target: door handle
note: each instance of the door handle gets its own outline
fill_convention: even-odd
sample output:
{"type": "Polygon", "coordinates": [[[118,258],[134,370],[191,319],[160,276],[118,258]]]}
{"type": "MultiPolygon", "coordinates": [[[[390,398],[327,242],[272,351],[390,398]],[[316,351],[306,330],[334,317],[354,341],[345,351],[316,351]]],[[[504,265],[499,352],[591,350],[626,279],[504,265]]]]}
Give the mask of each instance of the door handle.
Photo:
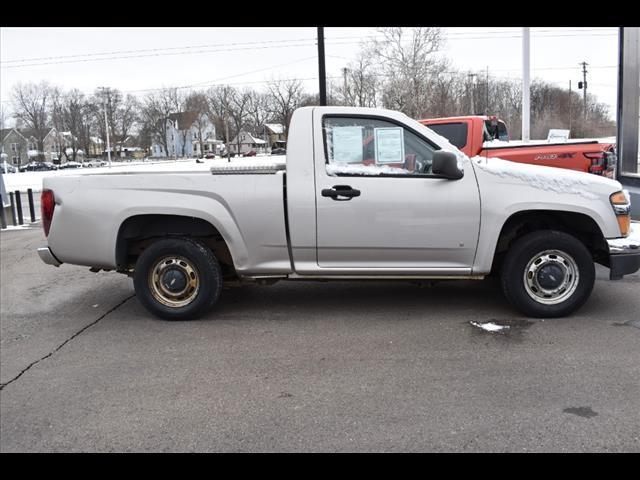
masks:
{"type": "Polygon", "coordinates": [[[350,186],[346,185],[336,185],[331,188],[323,189],[321,193],[325,197],[330,197],[334,200],[339,201],[346,201],[351,200],[351,198],[360,196],[361,193],[360,190],[354,189],[350,186]],[[339,197],[347,197],[345,198],[337,198],[339,197]]]}

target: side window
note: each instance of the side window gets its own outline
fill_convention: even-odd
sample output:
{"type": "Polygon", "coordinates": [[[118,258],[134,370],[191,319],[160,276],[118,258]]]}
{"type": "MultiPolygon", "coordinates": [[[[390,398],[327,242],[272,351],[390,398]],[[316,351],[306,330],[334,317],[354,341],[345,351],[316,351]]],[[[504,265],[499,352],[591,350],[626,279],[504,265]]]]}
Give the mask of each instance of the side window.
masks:
{"type": "Polygon", "coordinates": [[[450,143],[458,148],[462,149],[467,143],[468,127],[466,123],[459,122],[457,123],[449,123],[426,125],[438,134],[446,138],[450,143]]]}
{"type": "Polygon", "coordinates": [[[417,176],[431,174],[432,157],[436,148],[408,129],[388,121],[364,117],[336,117],[326,116],[323,120],[323,130],[325,142],[326,166],[328,175],[372,175],[376,176],[397,175],[417,176]]]}

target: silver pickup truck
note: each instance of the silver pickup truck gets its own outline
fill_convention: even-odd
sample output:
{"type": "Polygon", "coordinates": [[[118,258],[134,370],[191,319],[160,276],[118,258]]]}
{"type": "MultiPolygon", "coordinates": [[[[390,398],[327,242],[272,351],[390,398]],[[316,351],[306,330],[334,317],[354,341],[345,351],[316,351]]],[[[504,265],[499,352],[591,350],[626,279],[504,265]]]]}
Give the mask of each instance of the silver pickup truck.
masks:
{"type": "Polygon", "coordinates": [[[113,270],[132,276],[139,301],[153,314],[169,320],[201,317],[217,302],[223,286],[253,282],[268,284],[278,280],[383,279],[415,280],[481,279],[491,274],[498,274],[506,297],[523,315],[539,317],[557,317],[570,314],[587,300],[595,283],[595,261],[609,268],[612,280],[640,269],[640,227],[630,220],[630,198],[616,181],[579,172],[476,157],[469,159],[437,133],[398,112],[378,109],[342,107],[307,107],[296,110],[290,124],[286,163],[239,159],[227,165],[217,160],[191,169],[55,176],[43,180],[42,218],[49,245],[37,249],[44,262],[57,266],[66,263],[89,266],[94,270],[113,270]]]}

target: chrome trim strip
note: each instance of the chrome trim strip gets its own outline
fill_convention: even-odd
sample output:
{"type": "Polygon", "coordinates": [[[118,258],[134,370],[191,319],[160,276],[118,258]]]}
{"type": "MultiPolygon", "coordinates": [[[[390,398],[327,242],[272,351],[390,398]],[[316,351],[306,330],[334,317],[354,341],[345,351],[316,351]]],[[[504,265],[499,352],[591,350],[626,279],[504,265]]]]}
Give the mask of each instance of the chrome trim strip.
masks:
{"type": "Polygon", "coordinates": [[[631,222],[629,235],[625,237],[610,239],[606,239],[609,247],[609,252],[611,255],[624,254],[636,254],[640,255],[640,222],[631,222]]]}
{"type": "Polygon", "coordinates": [[[630,204],[623,205],[617,204],[612,204],[613,208],[616,215],[629,215],[631,210],[631,208],[630,204]]]}
{"type": "Polygon", "coordinates": [[[59,262],[52,253],[48,246],[45,247],[41,247],[37,248],[37,252],[44,263],[58,267],[63,263],[59,262]]]}

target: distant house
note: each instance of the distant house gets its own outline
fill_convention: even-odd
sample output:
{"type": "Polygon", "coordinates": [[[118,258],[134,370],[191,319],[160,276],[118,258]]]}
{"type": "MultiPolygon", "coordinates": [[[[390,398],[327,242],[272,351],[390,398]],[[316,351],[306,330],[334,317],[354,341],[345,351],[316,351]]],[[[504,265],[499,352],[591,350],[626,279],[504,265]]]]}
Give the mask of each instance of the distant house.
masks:
{"type": "Polygon", "coordinates": [[[0,130],[0,162],[6,162],[13,165],[18,166],[28,163],[29,159],[27,154],[28,146],[28,141],[17,129],[13,128],[0,130]]]}
{"type": "Polygon", "coordinates": [[[88,139],[90,140],[88,148],[87,156],[92,157],[97,157],[102,156],[105,151],[104,141],[100,137],[92,136],[88,139]]]}
{"type": "Polygon", "coordinates": [[[216,131],[215,126],[205,113],[198,117],[197,112],[181,112],[170,115],[164,122],[166,135],[167,152],[159,138],[154,139],[151,148],[151,156],[158,157],[203,156],[210,152],[219,153],[222,147],[222,142],[216,139],[216,131]]]}
{"type": "Polygon", "coordinates": [[[59,163],[67,161],[67,160],[72,161],[73,159],[73,148],[75,144],[75,161],[79,162],[83,162],[85,157],[85,152],[79,147],[78,142],[78,138],[69,131],[59,132],[58,138],[64,148],[65,154],[59,159],[59,163]]]}
{"type": "Polygon", "coordinates": [[[238,154],[242,154],[253,150],[259,153],[266,153],[267,142],[264,140],[259,138],[248,132],[241,130],[235,138],[230,142],[229,147],[231,153],[238,154]]]}
{"type": "Polygon", "coordinates": [[[43,145],[43,150],[39,150],[38,143],[39,133],[34,129],[23,129],[19,131],[27,140],[27,153],[28,161],[37,161],[41,159],[45,161],[58,163],[60,162],[61,150],[63,141],[55,128],[51,128],[42,131],[43,145]]]}
{"type": "Polygon", "coordinates": [[[263,128],[264,130],[265,138],[268,144],[268,149],[279,148],[286,148],[286,140],[284,128],[283,124],[264,124],[263,128]]]}

